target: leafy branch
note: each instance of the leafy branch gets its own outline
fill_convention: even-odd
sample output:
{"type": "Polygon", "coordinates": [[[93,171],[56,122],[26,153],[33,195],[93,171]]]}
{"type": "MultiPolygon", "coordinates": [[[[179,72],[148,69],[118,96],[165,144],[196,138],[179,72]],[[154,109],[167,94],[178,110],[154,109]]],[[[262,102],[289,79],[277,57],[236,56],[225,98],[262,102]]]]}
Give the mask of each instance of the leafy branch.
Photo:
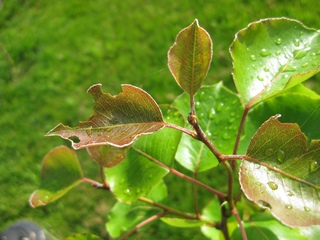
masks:
{"type": "MultiPolygon", "coordinates": [[[[89,155],[100,167],[101,183],[84,177],[79,163],[74,152],[66,147],[59,147],[48,153],[43,162],[41,185],[30,197],[30,204],[35,208],[55,201],[81,182],[112,192],[118,201],[111,211],[107,228],[112,236],[126,238],[144,226],[159,219],[168,225],[187,228],[200,227],[204,235],[212,239],[219,238],[221,231],[225,239],[247,239],[253,236],[251,225],[258,226],[258,236],[266,236],[273,230],[253,207],[247,207],[246,197],[261,208],[266,209],[277,219],[288,227],[281,226],[283,233],[294,232],[295,236],[304,236],[303,231],[289,229],[320,224],[319,200],[320,190],[320,164],[318,158],[320,151],[320,141],[307,139],[320,139],[320,133],[316,131],[320,117],[320,95],[300,84],[320,71],[320,58],[319,31],[308,28],[297,21],[284,18],[262,20],[249,24],[247,28],[239,31],[230,47],[234,67],[233,76],[238,93],[231,92],[220,82],[211,86],[201,86],[209,70],[212,57],[212,41],[206,30],[199,26],[198,20],[180,31],[168,53],[168,66],[176,82],[184,92],[170,105],[159,106],[149,94],[140,88],[126,84],[122,85],[122,92],[116,96],[103,92],[101,84],[93,85],[88,91],[94,99],[94,112],[88,120],[81,122],[75,128],[59,124],[46,135],[57,136],[70,140],[74,149],[86,148],[89,155]],[[193,213],[181,211],[163,203],[167,196],[167,186],[162,179],[169,173],[193,184],[193,213]],[[216,174],[213,178],[226,184],[215,188],[208,182],[199,180],[202,174],[211,173],[220,166],[224,169],[225,174],[216,174]],[[203,188],[211,200],[201,211],[200,200],[203,188]],[[176,169],[176,162],[192,173],[186,174],[176,169]],[[286,122],[282,123],[278,119],[280,113],[286,122]],[[122,235],[124,224],[129,232],[122,235]]],[[[312,234],[317,235],[317,230],[311,229],[312,234]]],[[[268,213],[262,213],[269,218],[268,213]]]]}

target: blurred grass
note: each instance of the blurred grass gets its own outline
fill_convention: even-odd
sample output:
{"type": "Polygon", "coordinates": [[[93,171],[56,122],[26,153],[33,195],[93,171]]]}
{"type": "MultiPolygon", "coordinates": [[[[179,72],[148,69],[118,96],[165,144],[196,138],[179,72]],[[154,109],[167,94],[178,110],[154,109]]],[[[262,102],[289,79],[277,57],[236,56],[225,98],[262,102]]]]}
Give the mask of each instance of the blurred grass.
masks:
{"type": "MultiPolygon", "coordinates": [[[[245,27],[251,22],[263,18],[284,16],[297,19],[312,28],[320,29],[318,0],[278,1],[274,0],[262,1],[249,0],[199,1],[152,1],[148,0],[128,1],[99,0],[95,1],[61,0],[50,1],[30,0],[4,0],[0,7],[0,230],[21,217],[33,219],[59,238],[79,232],[89,231],[107,238],[104,225],[107,219],[107,212],[114,200],[111,194],[102,192],[85,185],[78,187],[61,200],[46,207],[32,210],[28,204],[29,195],[39,184],[41,158],[52,148],[61,144],[70,144],[58,138],[43,138],[44,134],[60,122],[75,126],[79,120],[86,120],[92,113],[92,99],[84,92],[94,83],[102,82],[104,90],[116,95],[120,90],[120,84],[129,83],[140,87],[149,92],[160,103],[170,103],[181,91],[174,82],[167,67],[166,53],[173,43],[177,33],[198,17],[200,25],[206,29],[212,37],[214,55],[211,68],[205,83],[209,84],[222,80],[233,90],[231,73],[232,65],[228,50],[236,32],[245,27]]],[[[201,239],[201,234],[197,234],[192,230],[172,229],[160,224],[150,230],[148,235],[138,234],[131,239],[146,239],[151,236],[155,239],[176,239],[183,236],[190,239],[201,239]]],[[[79,157],[86,176],[97,179],[98,168],[94,163],[88,160],[84,151],[80,151],[79,157]]],[[[166,181],[175,181],[182,193],[172,198],[178,201],[189,192],[188,187],[169,176],[166,181]]],[[[176,206],[188,208],[188,203],[180,203],[176,206]]]]}

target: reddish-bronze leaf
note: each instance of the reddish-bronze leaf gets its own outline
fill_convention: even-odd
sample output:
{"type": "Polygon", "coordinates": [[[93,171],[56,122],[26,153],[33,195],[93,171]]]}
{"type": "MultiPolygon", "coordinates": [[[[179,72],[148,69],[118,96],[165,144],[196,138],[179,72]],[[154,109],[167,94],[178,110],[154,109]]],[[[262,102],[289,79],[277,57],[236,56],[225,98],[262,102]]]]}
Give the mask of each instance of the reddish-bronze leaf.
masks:
{"type": "Polygon", "coordinates": [[[58,136],[72,141],[72,146],[76,149],[93,146],[108,144],[117,147],[123,147],[131,144],[140,136],[158,131],[164,127],[164,123],[162,114],[160,108],[150,95],[138,87],[126,84],[122,85],[123,92],[115,96],[108,93],[104,93],[101,88],[101,84],[95,84],[88,91],[92,96],[94,100],[94,114],[90,117],[88,121],[80,122],[78,126],[73,128],[60,124],[50,131],[46,136],[58,136]]]}
{"type": "Polygon", "coordinates": [[[289,123],[282,123],[277,120],[278,115],[266,121],[258,130],[251,141],[247,151],[247,161],[243,161],[240,168],[240,181],[244,192],[247,197],[263,207],[269,208],[272,214],[283,223],[289,226],[296,227],[302,227],[320,224],[320,162],[319,158],[320,154],[320,140],[312,140],[309,145],[306,137],[301,131],[297,124],[289,123]]]}
{"type": "Polygon", "coordinates": [[[91,158],[100,165],[100,166],[109,168],[115,166],[121,162],[123,160],[124,160],[130,148],[130,146],[120,148],[109,145],[99,145],[101,146],[96,146],[88,147],[87,150],[91,158]]]}

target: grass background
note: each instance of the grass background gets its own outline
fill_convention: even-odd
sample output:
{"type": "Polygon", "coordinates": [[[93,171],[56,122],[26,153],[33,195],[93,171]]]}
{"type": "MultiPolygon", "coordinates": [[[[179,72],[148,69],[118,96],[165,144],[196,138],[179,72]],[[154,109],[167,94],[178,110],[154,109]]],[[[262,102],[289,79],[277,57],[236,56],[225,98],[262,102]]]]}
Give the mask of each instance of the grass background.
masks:
{"type": "MultiPolygon", "coordinates": [[[[85,185],[77,187],[62,199],[46,207],[33,209],[28,204],[29,195],[39,186],[41,159],[53,147],[63,144],[70,146],[68,142],[54,137],[45,139],[44,134],[60,122],[74,127],[80,120],[85,120],[92,114],[92,99],[85,91],[93,84],[102,82],[104,90],[116,95],[120,90],[120,83],[129,83],[140,87],[147,91],[160,103],[170,103],[181,91],[172,78],[168,69],[166,55],[178,32],[198,18],[200,25],[206,29],[212,37],[214,54],[211,68],[205,83],[209,84],[222,80],[232,89],[232,64],[228,49],[237,31],[247,26],[250,22],[269,17],[280,17],[284,16],[300,20],[307,26],[320,29],[318,0],[285,0],[281,1],[271,0],[263,1],[249,0],[235,1],[231,0],[215,1],[201,0],[197,1],[167,0],[158,1],[144,0],[131,1],[99,0],[94,1],[64,0],[47,1],[35,0],[4,0],[0,4],[0,230],[19,219],[32,219],[60,239],[72,234],[87,231],[108,238],[104,225],[107,220],[107,213],[114,202],[113,196],[109,193],[102,192],[85,185]]],[[[136,234],[132,239],[173,239],[203,239],[202,235],[192,230],[171,229],[161,224],[154,224],[146,235],[136,234]]],[[[92,162],[88,160],[84,151],[80,151],[78,155],[85,175],[98,180],[98,167],[92,162]]],[[[175,198],[182,199],[190,189],[174,178],[176,186],[185,186],[175,198]]],[[[170,182],[174,179],[169,176],[166,181],[170,182]]],[[[185,203],[178,205],[183,207],[185,203]]]]}

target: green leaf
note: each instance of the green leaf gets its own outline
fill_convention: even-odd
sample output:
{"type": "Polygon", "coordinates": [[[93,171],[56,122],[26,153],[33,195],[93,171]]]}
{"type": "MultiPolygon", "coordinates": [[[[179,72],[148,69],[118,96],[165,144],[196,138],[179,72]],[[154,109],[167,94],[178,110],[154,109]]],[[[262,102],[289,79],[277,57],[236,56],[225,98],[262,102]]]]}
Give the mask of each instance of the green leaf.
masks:
{"type": "Polygon", "coordinates": [[[320,224],[320,165],[319,161],[320,147],[320,140],[312,140],[309,147],[307,139],[297,124],[279,122],[277,117],[272,117],[261,126],[252,139],[247,151],[247,156],[254,160],[242,162],[240,168],[240,180],[243,191],[248,198],[262,207],[268,207],[272,214],[283,223],[289,226],[296,227],[300,227],[320,224]]]}
{"type": "MultiPolygon", "coordinates": [[[[181,136],[181,132],[169,128],[165,128],[160,131],[151,135],[144,136],[135,142],[131,148],[125,160],[115,167],[105,170],[106,177],[112,191],[119,200],[126,203],[131,203],[137,200],[139,197],[144,195],[168,173],[169,170],[153,162],[154,159],[170,167],[173,164],[174,158],[181,136]],[[163,139],[167,139],[164,142],[163,139]]],[[[167,106],[163,108],[164,110],[166,120],[176,124],[182,124],[184,120],[180,114],[176,109],[167,106]]]]}
{"type": "Polygon", "coordinates": [[[198,227],[206,224],[207,222],[205,221],[189,219],[173,218],[160,218],[163,222],[171,226],[183,228],[187,228],[198,227]]]}
{"type": "Polygon", "coordinates": [[[249,24],[248,27],[238,32],[235,39],[230,48],[230,52],[233,60],[234,70],[233,74],[235,83],[243,101],[246,104],[251,101],[257,103],[281,91],[292,87],[308,79],[320,70],[320,31],[312,29],[306,27],[298,21],[285,18],[270,18],[249,24]]]}
{"type": "Polygon", "coordinates": [[[116,96],[103,92],[101,88],[102,84],[95,84],[88,91],[93,97],[95,103],[94,108],[94,114],[90,117],[88,121],[80,122],[78,126],[73,128],[59,124],[46,135],[49,136],[58,136],[72,141],[72,146],[76,149],[93,146],[107,144],[118,147],[122,147],[130,145],[140,136],[153,133],[163,128],[164,124],[162,114],[159,107],[149,94],[141,89],[131,85],[126,84],[122,85],[123,92],[116,96]],[[71,139],[76,137],[76,141],[71,139]]]}
{"type": "Polygon", "coordinates": [[[187,27],[180,31],[176,38],[175,42],[169,50],[168,55],[168,64],[169,68],[177,83],[181,88],[192,96],[197,92],[206,76],[209,69],[212,57],[212,43],[211,39],[209,35],[203,28],[199,26],[197,18],[191,25],[187,27]]]}
{"type": "MultiPolygon", "coordinates": [[[[141,202],[137,202],[131,205],[125,204],[126,203],[117,202],[113,207],[108,216],[109,220],[106,225],[109,234],[114,238],[119,237],[124,232],[128,231],[142,221],[147,218],[151,216],[160,212],[160,210],[141,202]]],[[[166,186],[162,180],[160,183],[153,187],[146,197],[152,200],[158,202],[162,201],[167,195],[167,190],[166,186]]]]}
{"type": "MultiPolygon", "coordinates": [[[[296,229],[285,226],[271,216],[265,213],[258,213],[252,216],[251,216],[250,220],[243,223],[248,239],[275,240],[284,240],[293,239],[306,240],[309,239],[304,236],[297,227],[296,229]]],[[[232,234],[231,239],[234,240],[243,239],[239,228],[237,228],[232,234]]]]}
{"type": "Polygon", "coordinates": [[[65,238],[65,240],[101,240],[103,239],[95,235],[86,233],[79,233],[81,234],[76,234],[72,236],[65,238]]]}
{"type": "MultiPolygon", "coordinates": [[[[203,86],[195,96],[195,106],[198,118],[199,124],[202,128],[208,137],[215,145],[219,150],[225,154],[232,154],[238,127],[243,109],[240,100],[237,95],[231,92],[222,85],[222,82],[212,86],[203,86]]],[[[192,171],[204,171],[216,166],[219,162],[204,144],[194,139],[187,135],[183,135],[176,156],[177,161],[186,168],[192,171]]],[[[190,110],[188,106],[188,98],[187,94],[183,94],[176,99],[173,105],[181,111],[183,115],[187,116],[190,110]]],[[[187,127],[191,130],[191,125],[187,127]]]]}
{"type": "Polygon", "coordinates": [[[74,151],[64,146],[59,146],[50,151],[43,159],[41,177],[41,181],[40,188],[32,193],[29,202],[32,207],[37,207],[45,205],[54,201],[60,198],[70,190],[81,182],[81,180],[83,177],[81,168],[75,153],[74,151]]]}
{"type": "Polygon", "coordinates": [[[303,86],[291,88],[297,92],[285,92],[282,94],[278,95],[258,104],[249,113],[245,127],[245,138],[241,141],[239,153],[244,153],[246,150],[251,139],[254,134],[264,121],[266,121],[269,117],[277,114],[281,114],[281,120],[284,122],[293,123],[297,123],[309,139],[320,139],[320,131],[315,131],[318,127],[320,120],[320,98],[316,96],[316,94],[306,90],[303,86]],[[308,93],[308,95],[304,94],[308,93]]]}
{"type": "Polygon", "coordinates": [[[91,158],[101,166],[103,167],[107,167],[109,168],[115,166],[125,159],[126,155],[130,148],[130,146],[120,148],[109,145],[99,145],[101,146],[96,146],[88,147],[87,150],[91,158]]]}

